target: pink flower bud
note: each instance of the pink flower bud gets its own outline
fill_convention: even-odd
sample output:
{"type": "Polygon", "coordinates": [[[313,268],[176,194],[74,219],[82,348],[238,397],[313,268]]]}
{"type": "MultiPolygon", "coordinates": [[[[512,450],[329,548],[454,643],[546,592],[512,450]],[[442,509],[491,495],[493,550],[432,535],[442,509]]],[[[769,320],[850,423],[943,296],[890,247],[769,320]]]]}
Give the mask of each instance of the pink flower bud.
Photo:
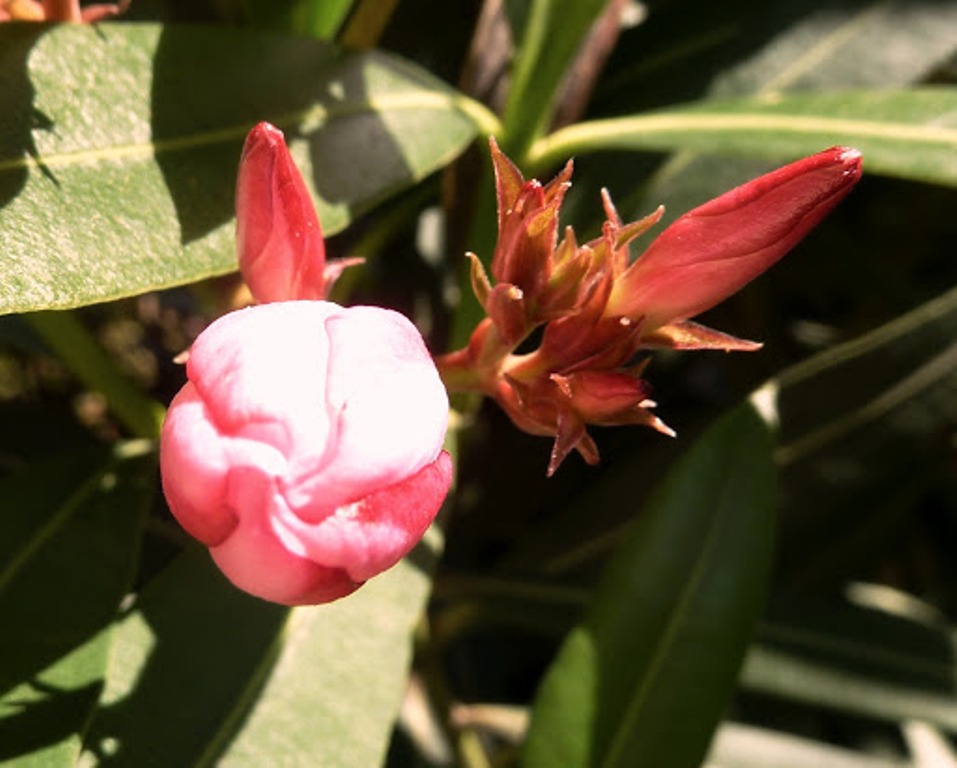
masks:
{"type": "Polygon", "coordinates": [[[317,215],[305,183],[288,150],[281,131],[268,123],[260,123],[248,134],[241,157],[236,191],[237,243],[240,270],[255,299],[260,303],[299,299],[323,299],[326,293],[324,240],[317,215]]]}
{"type": "Polygon", "coordinates": [[[835,147],[778,169],[730,191],[685,214],[671,224],[615,282],[604,315],[623,316],[642,321],[645,334],[665,325],[693,317],[726,299],[779,260],[817,224],[849,192],[861,176],[861,156],[857,150],[835,147]]]}
{"type": "Polygon", "coordinates": [[[447,420],[448,399],[423,340],[413,325],[399,313],[375,307],[344,308],[324,301],[293,301],[260,305],[230,313],[210,325],[192,346],[187,369],[189,380],[171,403],[161,435],[162,485],[171,510],[186,530],[209,547],[216,563],[237,587],[268,600],[289,605],[322,603],[346,595],[408,553],[430,525],[451,485],[451,458],[442,449],[447,420]]]}

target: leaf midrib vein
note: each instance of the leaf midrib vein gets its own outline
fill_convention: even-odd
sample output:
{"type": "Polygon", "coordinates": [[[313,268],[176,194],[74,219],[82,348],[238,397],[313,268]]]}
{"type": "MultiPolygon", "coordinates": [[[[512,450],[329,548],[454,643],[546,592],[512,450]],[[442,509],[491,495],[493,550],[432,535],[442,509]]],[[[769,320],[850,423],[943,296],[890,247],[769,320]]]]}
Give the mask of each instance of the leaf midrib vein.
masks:
{"type": "MultiPolygon", "coordinates": [[[[136,143],[118,144],[109,146],[38,155],[25,154],[18,157],[0,161],[0,172],[38,166],[52,169],[103,161],[130,159],[144,159],[241,139],[259,120],[214,129],[136,143]]],[[[446,111],[452,109],[464,113],[463,105],[451,94],[436,92],[426,94],[416,92],[394,95],[388,95],[368,100],[350,102],[330,107],[315,105],[305,109],[274,116],[262,117],[279,126],[302,124],[311,125],[310,132],[336,119],[366,113],[430,110],[446,111]]]]}

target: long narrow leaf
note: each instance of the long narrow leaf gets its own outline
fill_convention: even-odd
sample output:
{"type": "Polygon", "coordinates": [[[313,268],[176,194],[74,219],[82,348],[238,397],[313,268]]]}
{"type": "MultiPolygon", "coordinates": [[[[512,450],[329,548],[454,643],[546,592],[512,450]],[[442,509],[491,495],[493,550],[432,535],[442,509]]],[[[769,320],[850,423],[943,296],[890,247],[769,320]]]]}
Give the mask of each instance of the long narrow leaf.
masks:
{"type": "Polygon", "coordinates": [[[867,171],[916,180],[957,186],[957,89],[944,87],[891,91],[856,91],[794,94],[726,101],[711,101],[649,114],[582,123],[560,130],[535,144],[530,161],[537,166],[548,166],[574,154],[613,149],[638,150],[689,150],[758,156],[776,159],[795,158],[836,144],[855,146],[864,153],[867,171]]]}
{"type": "Polygon", "coordinates": [[[524,760],[524,766],[604,766],[660,765],[676,768],[699,765],[733,689],[740,661],[763,600],[769,569],[773,530],[774,480],[770,433],[750,405],[735,410],[711,429],[668,476],[620,546],[606,572],[584,622],[571,633],[547,675],[536,700],[524,760]]]}

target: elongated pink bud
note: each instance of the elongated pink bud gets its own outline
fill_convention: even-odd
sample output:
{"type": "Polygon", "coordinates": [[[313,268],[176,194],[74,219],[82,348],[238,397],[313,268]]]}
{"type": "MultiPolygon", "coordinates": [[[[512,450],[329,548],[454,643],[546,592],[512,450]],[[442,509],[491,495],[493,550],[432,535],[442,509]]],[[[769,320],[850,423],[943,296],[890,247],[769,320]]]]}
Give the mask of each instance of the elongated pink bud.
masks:
{"type": "Polygon", "coordinates": [[[605,316],[623,316],[642,321],[645,334],[665,325],[694,317],[726,299],[779,260],[832,210],[859,180],[862,170],[861,154],[855,149],[835,147],[775,170],[726,193],[685,214],[670,225],[616,281],[605,309],[605,316]]]}
{"type": "Polygon", "coordinates": [[[253,296],[258,303],[303,299],[323,299],[326,292],[324,241],[318,217],[308,190],[288,150],[282,131],[267,123],[260,123],[248,134],[241,157],[236,191],[237,243],[240,270],[253,296]]]}

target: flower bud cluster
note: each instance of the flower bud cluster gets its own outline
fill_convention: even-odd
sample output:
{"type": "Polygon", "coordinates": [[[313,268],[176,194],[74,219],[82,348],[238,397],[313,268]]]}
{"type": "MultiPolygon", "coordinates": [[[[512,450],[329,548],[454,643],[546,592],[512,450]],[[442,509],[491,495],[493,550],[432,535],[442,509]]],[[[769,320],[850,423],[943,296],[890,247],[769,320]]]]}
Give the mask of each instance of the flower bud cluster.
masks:
{"type": "Polygon", "coordinates": [[[491,140],[498,206],[498,241],[490,265],[491,278],[476,255],[470,253],[472,289],[487,315],[476,327],[465,347],[436,360],[448,388],[481,392],[495,399],[518,427],[530,433],[555,437],[548,470],[551,475],[573,449],[589,463],[598,462],[598,451],[585,426],[640,424],[673,436],[673,431],[654,415],[650,384],[640,376],[649,359],[635,360],[642,350],[659,348],[751,351],[761,344],[736,338],[688,320],[727,298],[782,257],[850,191],[861,175],[861,156],[855,149],[833,148],[791,164],[726,193],[677,219],[632,264],[628,246],[662,218],[662,207],[639,221],[623,224],[607,191],[601,193],[606,218],[599,238],[579,245],[570,226],[559,236],[559,209],[570,184],[571,162],[548,184],[526,179],[491,140]],[[542,340],[533,351],[520,353],[515,350],[539,328],[542,340]]]}

